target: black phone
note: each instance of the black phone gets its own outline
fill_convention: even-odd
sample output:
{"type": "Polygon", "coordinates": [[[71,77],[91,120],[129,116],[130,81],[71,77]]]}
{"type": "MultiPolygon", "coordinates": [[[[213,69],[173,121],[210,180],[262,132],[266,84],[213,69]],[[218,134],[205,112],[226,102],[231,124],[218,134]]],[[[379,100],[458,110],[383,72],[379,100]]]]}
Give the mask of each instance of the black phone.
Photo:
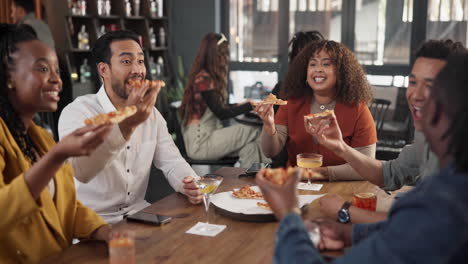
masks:
{"type": "Polygon", "coordinates": [[[126,220],[132,221],[145,223],[158,226],[161,225],[168,223],[172,220],[172,218],[168,216],[157,215],[149,213],[143,212],[138,212],[134,214],[127,216],[126,220]]]}
{"type": "Polygon", "coordinates": [[[270,166],[270,164],[268,163],[253,163],[249,169],[247,169],[246,174],[249,175],[254,175],[259,171],[264,168],[269,168],[270,166]]]}

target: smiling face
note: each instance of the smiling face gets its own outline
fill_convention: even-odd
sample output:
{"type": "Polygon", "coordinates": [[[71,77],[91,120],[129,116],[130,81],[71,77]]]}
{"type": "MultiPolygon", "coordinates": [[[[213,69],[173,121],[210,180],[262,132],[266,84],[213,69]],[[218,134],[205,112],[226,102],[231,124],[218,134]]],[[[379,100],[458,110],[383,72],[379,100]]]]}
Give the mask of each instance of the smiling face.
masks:
{"type": "Polygon", "coordinates": [[[129,83],[129,80],[144,80],[146,73],[146,69],[144,63],[144,55],[142,50],[138,43],[133,40],[121,40],[112,42],[110,46],[112,57],[111,55],[110,64],[100,63],[103,67],[100,67],[100,73],[104,80],[104,83],[106,87],[110,84],[112,88],[112,93],[108,93],[110,89],[105,89],[113,100],[126,100],[132,88],[129,83]]]}
{"type": "Polygon", "coordinates": [[[308,64],[307,77],[307,82],[314,92],[314,94],[318,94],[328,96],[333,96],[336,92],[336,66],[328,53],[323,48],[321,51],[313,55],[310,59],[308,64]]]}
{"type": "Polygon", "coordinates": [[[21,43],[17,45],[18,50],[10,56],[13,58],[13,64],[9,66],[9,73],[10,77],[8,83],[9,88],[8,93],[9,99],[17,112],[21,115],[31,116],[38,112],[51,112],[56,111],[58,102],[60,98],[59,93],[62,87],[57,56],[47,45],[38,40],[34,40],[21,43]]]}
{"type": "Polygon", "coordinates": [[[411,74],[409,76],[409,85],[406,92],[406,96],[412,117],[414,121],[414,126],[419,132],[422,127],[421,123],[422,117],[422,109],[428,99],[430,87],[431,87],[434,80],[439,72],[444,66],[447,63],[443,60],[423,57],[419,57],[415,62],[412,68],[411,74]]]}

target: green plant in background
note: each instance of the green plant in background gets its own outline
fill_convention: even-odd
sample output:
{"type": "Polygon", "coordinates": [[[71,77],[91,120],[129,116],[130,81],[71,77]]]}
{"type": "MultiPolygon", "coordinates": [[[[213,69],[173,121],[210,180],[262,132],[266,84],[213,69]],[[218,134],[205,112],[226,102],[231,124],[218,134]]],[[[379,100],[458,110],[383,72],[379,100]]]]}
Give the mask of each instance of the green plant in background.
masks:
{"type": "Polygon", "coordinates": [[[173,87],[169,87],[169,89],[167,89],[167,97],[169,102],[180,101],[182,98],[184,92],[185,86],[188,76],[186,76],[183,64],[183,60],[181,56],[177,56],[177,70],[176,74],[175,83],[173,87]]]}

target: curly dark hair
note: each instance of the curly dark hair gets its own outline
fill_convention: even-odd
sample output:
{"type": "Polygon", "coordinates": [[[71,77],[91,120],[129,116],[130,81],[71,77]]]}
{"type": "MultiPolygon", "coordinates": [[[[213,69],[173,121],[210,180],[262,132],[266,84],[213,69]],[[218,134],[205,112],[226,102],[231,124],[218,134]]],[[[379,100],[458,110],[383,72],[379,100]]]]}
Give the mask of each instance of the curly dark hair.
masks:
{"type": "Polygon", "coordinates": [[[14,25],[1,23],[0,26],[0,115],[8,127],[8,128],[25,156],[29,158],[32,163],[36,163],[37,159],[34,150],[37,150],[27,133],[26,129],[19,115],[11,103],[8,98],[8,87],[7,85],[10,81],[9,71],[14,70],[15,62],[11,56],[13,54],[18,50],[18,44],[24,42],[32,41],[38,39],[35,35],[31,33],[31,27],[26,25],[14,25]]]}
{"type": "Polygon", "coordinates": [[[468,76],[465,71],[468,67],[468,53],[466,51],[462,53],[454,53],[448,57],[446,66],[440,71],[433,84],[430,88],[431,92],[431,97],[441,106],[442,110],[449,118],[449,127],[445,133],[444,138],[448,138],[449,143],[447,149],[448,153],[453,155],[457,169],[463,172],[468,172],[468,138],[465,136],[468,129],[468,104],[465,102],[468,97],[468,88],[467,90],[468,76]]]}
{"type": "Polygon", "coordinates": [[[432,39],[425,42],[416,50],[415,54],[415,58],[423,57],[428,58],[446,60],[449,56],[454,53],[464,52],[465,50],[463,43],[459,42],[455,42],[450,39],[440,40],[436,40],[432,39]]]}
{"type": "Polygon", "coordinates": [[[359,103],[369,103],[372,99],[372,90],[370,85],[367,80],[364,70],[357,60],[353,53],[346,47],[343,44],[328,40],[313,41],[301,51],[290,65],[283,85],[280,92],[280,96],[285,99],[292,98],[298,98],[313,95],[313,90],[306,84],[308,64],[311,57],[324,49],[329,54],[336,67],[336,95],[335,99],[340,102],[349,105],[355,105],[359,103]]]}
{"type": "MultiPolygon", "coordinates": [[[[186,85],[182,101],[180,112],[185,124],[196,110],[200,108],[195,99],[194,84],[196,76],[203,71],[207,72],[214,83],[214,88],[220,102],[225,104],[227,97],[227,83],[228,61],[228,56],[229,52],[228,47],[228,41],[224,41],[219,44],[218,43],[224,36],[220,34],[212,33],[208,33],[203,38],[192,66],[186,85]]],[[[202,112],[206,109],[206,105],[201,106],[202,112]]]]}

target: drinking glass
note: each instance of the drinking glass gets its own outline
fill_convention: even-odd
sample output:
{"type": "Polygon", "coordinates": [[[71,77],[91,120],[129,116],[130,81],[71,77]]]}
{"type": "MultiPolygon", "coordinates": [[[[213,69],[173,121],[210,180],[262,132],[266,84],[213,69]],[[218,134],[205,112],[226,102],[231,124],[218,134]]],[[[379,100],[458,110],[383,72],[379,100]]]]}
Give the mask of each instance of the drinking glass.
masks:
{"type": "Polygon", "coordinates": [[[298,153],[296,157],[297,161],[297,166],[301,168],[303,168],[307,170],[308,174],[307,180],[308,180],[307,184],[311,184],[310,180],[311,170],[313,168],[321,167],[322,165],[323,156],[321,154],[313,153],[300,153],[299,155],[298,153]]]}
{"type": "Polygon", "coordinates": [[[203,195],[203,200],[205,208],[205,213],[206,221],[207,225],[209,223],[208,214],[209,207],[212,194],[216,191],[218,187],[221,183],[223,179],[223,177],[218,175],[208,174],[209,175],[201,176],[196,182],[196,184],[201,191],[203,195]]]}
{"type": "Polygon", "coordinates": [[[109,264],[136,264],[135,253],[135,238],[134,240],[135,235],[133,231],[124,229],[125,230],[115,230],[110,232],[109,239],[109,264]]]}
{"type": "Polygon", "coordinates": [[[372,211],[376,211],[377,203],[377,187],[365,188],[364,188],[360,186],[353,186],[353,205],[359,208],[372,211]]]}

